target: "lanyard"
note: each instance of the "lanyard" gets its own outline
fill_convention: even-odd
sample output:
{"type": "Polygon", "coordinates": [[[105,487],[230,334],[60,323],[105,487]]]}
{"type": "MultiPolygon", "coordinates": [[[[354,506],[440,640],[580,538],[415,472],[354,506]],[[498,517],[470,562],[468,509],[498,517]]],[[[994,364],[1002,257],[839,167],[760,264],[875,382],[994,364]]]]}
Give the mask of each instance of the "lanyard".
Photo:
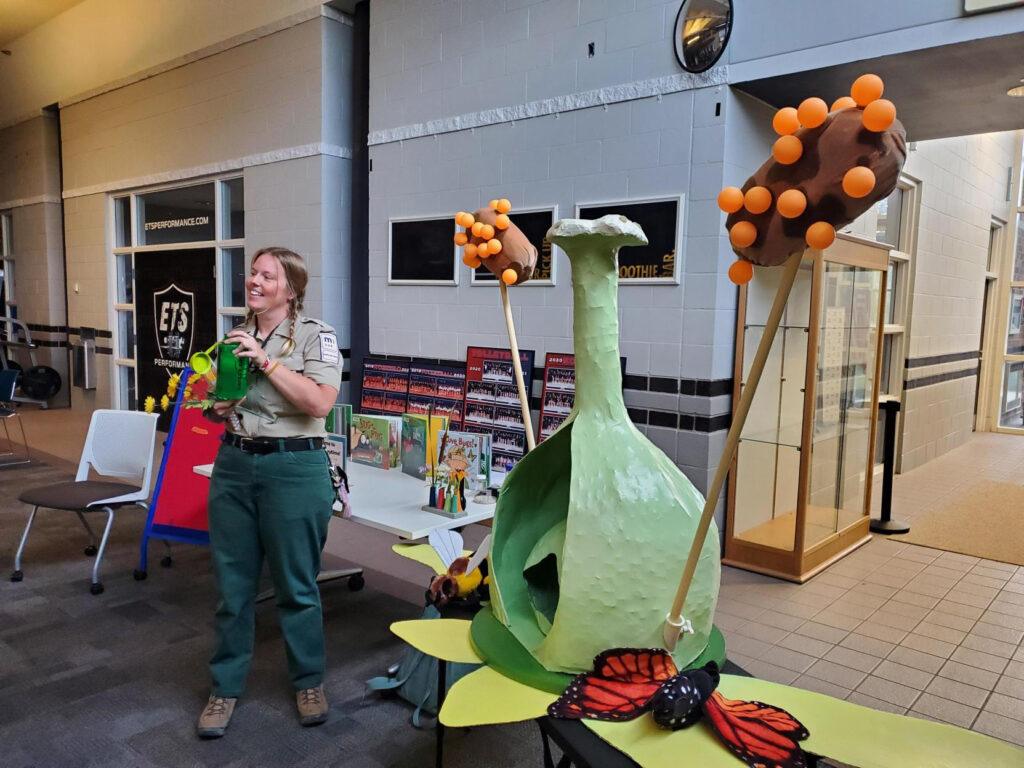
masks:
{"type": "Polygon", "coordinates": [[[257,334],[258,332],[258,326],[254,329],[253,336],[254,339],[260,342],[262,350],[265,350],[269,341],[277,331],[283,323],[283,321],[280,323],[262,340],[259,339],[257,334]]]}

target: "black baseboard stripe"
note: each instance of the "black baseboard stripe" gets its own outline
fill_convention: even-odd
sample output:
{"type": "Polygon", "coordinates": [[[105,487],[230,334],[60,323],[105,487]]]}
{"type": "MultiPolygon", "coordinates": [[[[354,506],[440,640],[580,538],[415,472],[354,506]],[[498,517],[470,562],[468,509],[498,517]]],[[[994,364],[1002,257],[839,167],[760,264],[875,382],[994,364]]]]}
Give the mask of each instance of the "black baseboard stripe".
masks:
{"type": "Polygon", "coordinates": [[[978,366],[966,369],[908,380],[904,381],[904,390],[910,390],[920,388],[958,379],[970,377],[978,375],[978,366]]]}
{"type": "Polygon", "coordinates": [[[904,366],[908,369],[943,364],[962,361],[979,359],[980,355],[978,350],[972,350],[970,351],[915,358],[907,358],[904,366]]]}

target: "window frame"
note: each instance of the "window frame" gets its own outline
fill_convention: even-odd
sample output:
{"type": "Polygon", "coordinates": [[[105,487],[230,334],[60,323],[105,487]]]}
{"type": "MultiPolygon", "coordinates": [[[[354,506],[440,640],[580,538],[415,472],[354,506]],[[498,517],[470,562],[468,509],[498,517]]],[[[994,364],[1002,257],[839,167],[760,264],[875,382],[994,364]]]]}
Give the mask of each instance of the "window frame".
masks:
{"type": "MultiPolygon", "coordinates": [[[[550,287],[556,285],[557,275],[558,247],[552,243],[550,246],[551,250],[551,277],[547,279],[531,279],[521,285],[523,287],[550,287]]],[[[512,214],[523,213],[535,213],[550,212],[552,225],[557,221],[559,208],[557,204],[550,205],[530,206],[512,209],[512,214]]],[[[463,265],[469,272],[470,278],[469,287],[495,287],[498,283],[497,279],[491,280],[479,280],[475,269],[463,265]]]]}
{"type": "Polygon", "coordinates": [[[634,197],[627,195],[616,199],[602,200],[589,200],[576,202],[574,208],[574,217],[580,219],[584,208],[623,206],[650,203],[677,202],[676,228],[674,241],[675,253],[672,277],[618,277],[619,286],[632,285],[646,285],[677,286],[681,284],[681,266],[685,257],[684,250],[688,211],[686,207],[687,194],[672,194],[634,197]]]}
{"type": "Polygon", "coordinates": [[[410,279],[393,277],[393,227],[394,223],[417,222],[430,222],[448,220],[452,220],[453,234],[458,232],[459,228],[454,222],[454,214],[436,214],[393,216],[388,217],[387,232],[387,284],[399,286],[443,286],[450,287],[459,285],[462,271],[461,248],[451,241],[452,275],[451,279],[410,279]]]}
{"type": "Polygon", "coordinates": [[[119,301],[120,257],[130,256],[132,267],[131,279],[134,283],[135,255],[150,252],[211,248],[215,249],[216,310],[218,327],[223,329],[224,317],[244,317],[247,308],[224,304],[225,282],[223,276],[224,251],[239,248],[245,249],[245,238],[224,238],[224,183],[236,179],[242,179],[244,200],[244,174],[240,168],[234,171],[170,183],[108,193],[107,212],[108,274],[108,324],[112,334],[111,387],[112,407],[122,409],[131,407],[126,389],[121,380],[125,368],[135,384],[136,398],[138,400],[137,348],[126,350],[130,356],[122,355],[121,323],[122,315],[129,314],[136,346],[138,337],[135,290],[133,285],[131,301],[119,301]],[[181,243],[141,245],[139,196],[157,192],[212,183],[214,187],[214,239],[181,243]],[[124,246],[117,246],[117,200],[129,198],[130,232],[131,242],[124,246]]]}
{"type": "MultiPolygon", "coordinates": [[[[2,275],[4,303],[0,308],[0,315],[14,317],[17,313],[16,270],[15,266],[16,258],[14,253],[12,232],[13,218],[11,211],[1,211],[0,216],[0,267],[2,267],[2,275]]],[[[10,338],[14,332],[13,325],[9,322],[4,322],[1,327],[5,335],[10,338]]]]}
{"type": "Polygon", "coordinates": [[[1006,426],[1001,423],[1004,401],[1004,392],[1007,367],[1014,363],[1024,363],[1024,354],[1011,354],[1007,352],[1007,343],[1013,320],[1013,293],[1015,288],[1024,291],[1024,279],[1013,280],[1017,248],[1024,248],[1024,243],[1017,243],[1024,221],[1024,185],[1021,180],[1024,167],[1024,136],[1018,136],[1015,155],[1016,161],[1013,171],[1013,182],[1010,197],[1010,207],[1014,214],[1013,221],[1007,223],[1007,235],[1004,240],[997,271],[998,284],[995,293],[998,300],[999,318],[995,325],[996,354],[991,355],[989,369],[991,384],[988,389],[989,407],[986,412],[991,421],[992,431],[1013,434],[1024,434],[1024,425],[1018,427],[1006,426]]]}

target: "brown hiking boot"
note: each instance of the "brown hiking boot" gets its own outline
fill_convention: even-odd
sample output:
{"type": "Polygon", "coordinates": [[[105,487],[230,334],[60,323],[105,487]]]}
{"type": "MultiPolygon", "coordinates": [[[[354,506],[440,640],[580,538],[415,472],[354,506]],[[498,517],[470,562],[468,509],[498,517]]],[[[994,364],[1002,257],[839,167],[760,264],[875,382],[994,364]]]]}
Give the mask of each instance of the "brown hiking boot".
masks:
{"type": "Polygon", "coordinates": [[[202,738],[218,738],[223,736],[229,723],[237,702],[237,698],[227,698],[211,695],[197,723],[197,735],[202,738]]]}
{"type": "Polygon", "coordinates": [[[302,726],[312,726],[324,723],[328,717],[329,707],[322,684],[316,687],[304,689],[296,693],[296,702],[302,726]]]}

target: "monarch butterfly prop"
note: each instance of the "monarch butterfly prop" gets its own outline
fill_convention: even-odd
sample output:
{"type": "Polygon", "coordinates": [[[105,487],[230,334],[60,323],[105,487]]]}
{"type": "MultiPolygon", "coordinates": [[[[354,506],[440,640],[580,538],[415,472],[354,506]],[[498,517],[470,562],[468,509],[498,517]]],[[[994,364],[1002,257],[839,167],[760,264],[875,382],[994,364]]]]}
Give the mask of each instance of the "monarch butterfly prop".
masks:
{"type": "Polygon", "coordinates": [[[787,711],[766,704],[728,699],[716,690],[719,680],[719,669],[713,661],[702,668],[679,672],[671,656],[665,650],[611,649],[595,657],[593,672],[577,675],[560,698],[549,707],[549,716],[563,719],[632,720],[650,710],[659,727],[675,730],[689,727],[703,719],[726,746],[751,768],[807,768],[815,763],[808,761],[798,742],[808,737],[808,730],[787,711]]]}

